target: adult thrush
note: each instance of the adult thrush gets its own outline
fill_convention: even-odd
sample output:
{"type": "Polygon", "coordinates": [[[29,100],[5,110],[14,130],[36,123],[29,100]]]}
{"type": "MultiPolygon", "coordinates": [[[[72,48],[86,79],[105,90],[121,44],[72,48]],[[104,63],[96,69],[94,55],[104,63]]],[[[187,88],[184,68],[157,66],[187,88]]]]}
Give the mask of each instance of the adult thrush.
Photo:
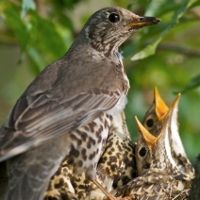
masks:
{"type": "Polygon", "coordinates": [[[112,116],[122,111],[126,103],[126,95],[129,89],[129,82],[125,73],[122,61],[122,57],[118,51],[118,47],[131,35],[142,27],[157,24],[160,20],[153,17],[141,17],[129,11],[122,8],[115,8],[112,7],[99,10],[92,15],[64,57],[51,64],[42,71],[32,82],[18,100],[8,117],[0,132],[0,161],[8,160],[9,186],[7,193],[7,200],[25,200],[42,199],[47,188],[51,176],[55,173],[64,157],[69,154],[69,161],[74,164],[78,173],[85,172],[88,178],[94,182],[97,186],[103,190],[110,199],[115,199],[111,195],[107,193],[95,179],[96,167],[106,141],[109,128],[112,123],[112,116]]]}

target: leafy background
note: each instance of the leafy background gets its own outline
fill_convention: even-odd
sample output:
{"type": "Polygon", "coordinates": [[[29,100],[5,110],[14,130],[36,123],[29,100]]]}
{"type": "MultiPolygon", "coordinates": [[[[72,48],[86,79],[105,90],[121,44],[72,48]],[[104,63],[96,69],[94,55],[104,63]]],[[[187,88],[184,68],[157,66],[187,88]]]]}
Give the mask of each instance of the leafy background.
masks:
{"type": "Polygon", "coordinates": [[[92,13],[103,7],[112,6],[120,6],[131,10],[139,15],[154,16],[163,20],[159,25],[143,28],[128,40],[120,49],[123,52],[125,68],[131,84],[131,88],[128,96],[129,102],[126,108],[126,112],[127,122],[134,141],[137,139],[137,130],[134,121],[135,114],[141,120],[153,100],[153,91],[155,86],[157,86],[163,99],[170,105],[178,91],[182,93],[179,105],[179,116],[180,134],[187,153],[193,163],[200,150],[200,86],[200,44],[200,1],[196,0],[176,0],[172,1],[164,0],[107,0],[100,1],[94,0],[62,0],[58,1],[54,0],[0,0],[0,123],[3,124],[9,111],[30,82],[47,65],[59,58],[63,56],[84,24],[92,13]]]}

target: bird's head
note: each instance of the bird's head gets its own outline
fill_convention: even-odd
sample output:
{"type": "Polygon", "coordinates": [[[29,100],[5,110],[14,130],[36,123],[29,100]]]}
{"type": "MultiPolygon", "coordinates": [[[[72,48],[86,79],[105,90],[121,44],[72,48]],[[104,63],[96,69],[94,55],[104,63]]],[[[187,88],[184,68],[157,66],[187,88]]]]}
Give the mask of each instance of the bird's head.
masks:
{"type": "Polygon", "coordinates": [[[136,117],[136,122],[138,129],[138,140],[136,150],[136,160],[138,172],[139,175],[144,174],[149,171],[161,171],[159,172],[169,171],[173,168],[175,168],[175,163],[173,158],[172,158],[170,142],[169,138],[170,126],[172,112],[170,109],[165,116],[163,120],[164,120],[164,122],[160,131],[157,137],[153,135],[139,122],[137,118],[136,117]]]}
{"type": "Polygon", "coordinates": [[[94,13],[87,22],[81,32],[81,35],[83,35],[85,40],[90,43],[92,47],[99,51],[101,51],[106,54],[118,50],[118,47],[132,34],[142,27],[151,25],[156,24],[161,20],[153,17],[141,17],[137,15],[132,12],[122,8],[116,7],[109,7],[100,10],[94,13]]]}
{"type": "Polygon", "coordinates": [[[155,88],[154,93],[154,100],[152,104],[148,110],[145,114],[144,118],[143,119],[142,123],[147,130],[152,134],[157,137],[160,133],[165,117],[165,116],[169,109],[167,105],[166,105],[164,101],[161,97],[159,93],[157,88],[155,88]]]}
{"type": "Polygon", "coordinates": [[[150,133],[148,131],[139,121],[136,116],[135,119],[138,130],[138,139],[136,149],[136,154],[135,152],[137,166],[138,174],[139,175],[145,174],[149,169],[153,161],[152,160],[152,154],[156,145],[157,141],[157,138],[150,133]]]}

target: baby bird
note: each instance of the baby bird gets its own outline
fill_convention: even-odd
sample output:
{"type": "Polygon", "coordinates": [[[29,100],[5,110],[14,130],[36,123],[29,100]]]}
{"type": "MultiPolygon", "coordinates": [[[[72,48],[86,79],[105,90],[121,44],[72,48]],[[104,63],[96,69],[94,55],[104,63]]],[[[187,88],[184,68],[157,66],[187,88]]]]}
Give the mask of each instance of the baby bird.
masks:
{"type": "Polygon", "coordinates": [[[163,124],[160,132],[157,137],[153,136],[136,118],[136,123],[138,127],[139,133],[138,142],[136,148],[136,158],[138,174],[139,176],[131,181],[126,185],[120,188],[118,188],[116,196],[125,197],[133,195],[134,197],[133,199],[145,200],[149,200],[151,199],[155,200],[184,199],[188,195],[188,191],[191,186],[190,180],[178,169],[175,161],[172,155],[170,142],[171,122],[174,116],[174,109],[176,109],[176,101],[172,105],[167,113],[163,118],[163,124]]]}
{"type": "MultiPolygon", "coordinates": [[[[185,152],[179,133],[178,114],[178,105],[180,97],[180,93],[179,93],[171,105],[172,115],[170,123],[170,128],[169,137],[171,149],[171,153],[174,160],[178,169],[179,170],[190,179],[190,180],[194,178],[195,171],[185,152]]],[[[154,100],[148,111],[146,113],[143,120],[143,124],[146,129],[151,132],[154,136],[158,136],[163,125],[164,120],[163,120],[165,116],[169,109],[161,97],[157,89],[158,88],[155,88],[154,93],[154,100]]]]}

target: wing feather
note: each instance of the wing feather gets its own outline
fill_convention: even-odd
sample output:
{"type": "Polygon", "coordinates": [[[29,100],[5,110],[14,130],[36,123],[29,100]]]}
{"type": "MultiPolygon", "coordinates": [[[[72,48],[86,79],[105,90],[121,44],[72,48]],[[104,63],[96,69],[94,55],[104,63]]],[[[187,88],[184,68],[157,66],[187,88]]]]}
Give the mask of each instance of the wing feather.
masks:
{"type": "Polygon", "coordinates": [[[72,98],[60,102],[56,99],[52,99],[46,95],[42,95],[36,100],[27,107],[21,115],[20,115],[15,123],[15,131],[11,131],[4,126],[4,131],[1,131],[0,138],[0,145],[1,149],[0,154],[0,161],[4,160],[28,150],[43,143],[48,140],[69,132],[75,129],[80,126],[84,125],[92,121],[100,115],[102,111],[106,111],[110,109],[116,105],[120,97],[118,92],[115,93],[102,90],[95,94],[95,89],[88,92],[84,92],[77,95],[72,98]]]}
{"type": "Polygon", "coordinates": [[[123,74],[123,66],[119,63],[110,62],[110,59],[99,53],[95,60],[91,59],[91,52],[95,49],[88,47],[83,50],[85,51],[77,52],[75,58],[70,54],[56,61],[44,69],[32,82],[18,100],[0,131],[0,161],[24,152],[34,147],[44,143],[48,140],[69,132],[92,121],[105,111],[106,113],[116,105],[123,93],[126,94],[129,84],[123,74]],[[84,62],[82,58],[88,58],[88,62],[84,62]],[[83,77],[88,80],[83,81],[83,77]],[[120,69],[122,73],[118,73],[120,69]],[[118,69],[116,74],[116,68],[118,69]]]}

